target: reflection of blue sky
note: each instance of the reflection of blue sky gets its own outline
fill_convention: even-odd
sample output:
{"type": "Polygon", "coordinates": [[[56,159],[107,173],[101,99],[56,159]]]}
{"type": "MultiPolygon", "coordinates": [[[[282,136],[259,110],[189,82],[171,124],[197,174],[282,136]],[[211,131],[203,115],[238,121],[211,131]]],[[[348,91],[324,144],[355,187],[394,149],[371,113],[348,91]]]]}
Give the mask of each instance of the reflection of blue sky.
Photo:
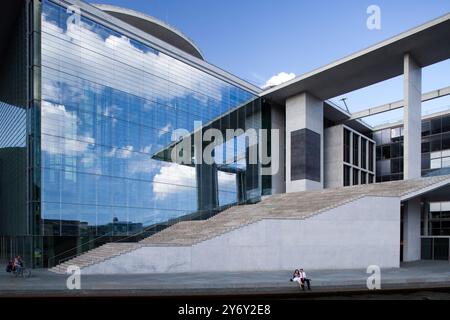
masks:
{"type": "MultiPolygon", "coordinates": [[[[195,119],[206,122],[252,98],[251,94],[184,64],[168,56],[83,18],[81,28],[66,24],[68,16],[64,10],[45,0],[43,7],[42,36],[42,176],[44,215],[49,218],[86,221],[93,225],[112,221],[112,217],[150,224],[177,217],[196,210],[197,204],[195,168],[153,160],[151,155],[171,142],[171,130],[178,128],[192,130],[195,119]]],[[[233,202],[236,198],[235,175],[219,173],[219,191],[221,204],[233,202]]]]}

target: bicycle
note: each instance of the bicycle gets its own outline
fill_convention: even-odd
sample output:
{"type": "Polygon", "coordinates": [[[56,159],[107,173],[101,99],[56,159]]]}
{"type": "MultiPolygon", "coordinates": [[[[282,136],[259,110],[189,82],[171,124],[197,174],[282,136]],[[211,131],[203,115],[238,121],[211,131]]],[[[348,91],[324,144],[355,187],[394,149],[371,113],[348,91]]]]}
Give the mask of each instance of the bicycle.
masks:
{"type": "Polygon", "coordinates": [[[31,270],[25,267],[21,267],[19,271],[15,270],[12,271],[12,275],[16,278],[19,277],[26,278],[30,278],[31,276],[31,270]]]}

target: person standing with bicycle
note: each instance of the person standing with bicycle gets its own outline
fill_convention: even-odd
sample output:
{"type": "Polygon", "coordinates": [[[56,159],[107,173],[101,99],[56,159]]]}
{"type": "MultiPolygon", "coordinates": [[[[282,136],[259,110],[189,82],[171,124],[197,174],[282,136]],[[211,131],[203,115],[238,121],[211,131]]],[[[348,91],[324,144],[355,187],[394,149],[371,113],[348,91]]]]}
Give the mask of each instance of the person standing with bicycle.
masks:
{"type": "Polygon", "coordinates": [[[14,271],[19,275],[21,274],[24,266],[23,261],[21,257],[22,256],[17,256],[14,260],[14,271]]]}

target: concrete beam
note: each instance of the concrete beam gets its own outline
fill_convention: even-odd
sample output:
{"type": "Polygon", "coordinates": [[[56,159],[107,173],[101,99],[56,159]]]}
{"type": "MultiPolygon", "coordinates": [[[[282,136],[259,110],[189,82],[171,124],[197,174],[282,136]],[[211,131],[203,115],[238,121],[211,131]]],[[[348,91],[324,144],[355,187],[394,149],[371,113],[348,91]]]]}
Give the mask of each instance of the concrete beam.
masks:
{"type": "Polygon", "coordinates": [[[298,77],[290,81],[264,91],[261,96],[281,104],[290,97],[303,92],[308,92],[324,101],[392,78],[404,74],[403,65],[398,62],[403,60],[405,52],[410,52],[420,67],[425,67],[450,58],[450,12],[446,15],[400,34],[382,42],[298,77]]]}
{"type": "Polygon", "coordinates": [[[404,56],[404,179],[413,179],[421,177],[421,119],[422,75],[422,70],[410,53],[404,56]]]}
{"type": "MultiPolygon", "coordinates": [[[[350,118],[345,121],[352,121],[363,118],[394,110],[399,109],[404,107],[404,100],[394,102],[390,103],[360,111],[353,113],[350,118]]],[[[424,102],[428,101],[449,95],[450,95],[450,86],[440,89],[431,91],[422,95],[421,101],[424,102]]]]}

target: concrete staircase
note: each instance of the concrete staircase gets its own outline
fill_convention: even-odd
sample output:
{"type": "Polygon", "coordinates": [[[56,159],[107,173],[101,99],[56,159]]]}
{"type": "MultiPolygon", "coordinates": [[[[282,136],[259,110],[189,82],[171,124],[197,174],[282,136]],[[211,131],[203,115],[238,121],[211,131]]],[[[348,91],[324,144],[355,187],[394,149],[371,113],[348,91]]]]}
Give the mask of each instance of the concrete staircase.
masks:
{"type": "Polygon", "coordinates": [[[450,178],[448,176],[423,179],[391,182],[359,186],[336,188],[271,196],[257,204],[233,207],[207,220],[201,221],[188,221],[179,223],[141,241],[141,243],[150,246],[160,245],[183,246],[190,246],[264,219],[290,219],[303,220],[361,198],[365,196],[402,196],[450,178]]]}
{"type": "Polygon", "coordinates": [[[88,251],[82,254],[64,262],[48,270],[59,274],[65,274],[68,267],[73,265],[77,266],[82,269],[83,268],[118,256],[137,249],[142,246],[138,243],[108,243],[88,251]]]}
{"type": "Polygon", "coordinates": [[[110,243],[90,251],[51,269],[52,272],[64,273],[68,265],[77,265],[81,268],[95,264],[143,247],[172,246],[191,246],[265,219],[288,219],[303,220],[362,198],[366,196],[395,197],[401,197],[429,187],[442,182],[450,181],[450,176],[443,176],[415,180],[399,181],[350,187],[276,195],[267,198],[257,204],[232,207],[207,220],[181,222],[174,225],[137,243],[110,243]]]}

